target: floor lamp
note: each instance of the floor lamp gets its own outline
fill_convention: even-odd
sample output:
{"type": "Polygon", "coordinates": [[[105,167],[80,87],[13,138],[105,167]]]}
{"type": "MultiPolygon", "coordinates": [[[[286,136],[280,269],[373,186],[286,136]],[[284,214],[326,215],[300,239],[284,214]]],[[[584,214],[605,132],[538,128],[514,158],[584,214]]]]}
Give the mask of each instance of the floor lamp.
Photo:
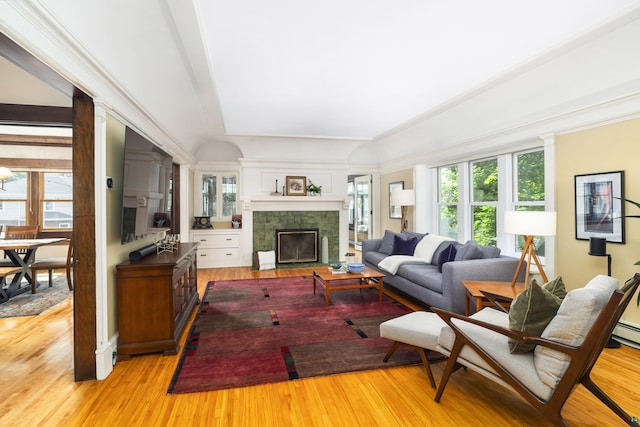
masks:
{"type": "Polygon", "coordinates": [[[401,232],[402,232],[408,229],[407,212],[408,206],[415,206],[415,193],[413,189],[409,189],[405,190],[396,190],[391,193],[391,202],[392,206],[401,206],[401,232]]]}
{"type": "Polygon", "coordinates": [[[538,257],[533,240],[535,236],[554,236],[556,233],[556,212],[542,211],[507,211],[504,217],[504,231],[511,234],[522,235],[524,239],[524,247],[512,281],[512,286],[514,286],[522,268],[525,257],[527,257],[527,261],[526,274],[524,280],[525,288],[528,283],[530,269],[532,258],[535,263],[545,283],[548,279],[538,257]]]}

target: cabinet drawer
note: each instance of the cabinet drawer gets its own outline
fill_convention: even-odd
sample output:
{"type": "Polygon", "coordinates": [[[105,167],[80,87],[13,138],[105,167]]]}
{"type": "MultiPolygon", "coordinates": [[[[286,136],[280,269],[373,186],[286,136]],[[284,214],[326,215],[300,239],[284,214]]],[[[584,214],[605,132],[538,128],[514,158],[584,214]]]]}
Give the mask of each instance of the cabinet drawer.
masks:
{"type": "Polygon", "coordinates": [[[200,243],[199,249],[212,248],[218,248],[239,247],[239,234],[194,234],[193,237],[195,242],[200,243]]]}
{"type": "Polygon", "coordinates": [[[198,260],[197,262],[198,268],[206,268],[227,267],[239,265],[239,248],[210,248],[206,249],[198,248],[198,260]]]}

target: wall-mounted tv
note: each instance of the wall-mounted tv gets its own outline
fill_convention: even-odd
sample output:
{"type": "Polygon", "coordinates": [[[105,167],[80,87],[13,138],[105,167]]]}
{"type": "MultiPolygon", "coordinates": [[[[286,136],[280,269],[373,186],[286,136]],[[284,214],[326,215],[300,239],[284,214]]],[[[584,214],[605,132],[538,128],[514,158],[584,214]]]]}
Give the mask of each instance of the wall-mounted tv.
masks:
{"type": "Polygon", "coordinates": [[[149,234],[171,227],[172,175],[173,158],[160,148],[127,126],[125,133],[124,160],[123,176],[122,225],[121,240],[122,244],[138,240],[149,234]]]}

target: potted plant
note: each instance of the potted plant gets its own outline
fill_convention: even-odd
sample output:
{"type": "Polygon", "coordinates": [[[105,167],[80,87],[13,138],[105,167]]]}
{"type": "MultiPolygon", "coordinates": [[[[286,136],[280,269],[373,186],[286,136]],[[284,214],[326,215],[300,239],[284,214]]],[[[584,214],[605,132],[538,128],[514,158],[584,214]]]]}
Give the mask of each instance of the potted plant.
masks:
{"type": "MultiPolygon", "coordinates": [[[[623,199],[627,202],[634,205],[639,208],[640,208],[640,203],[633,201],[629,199],[623,199]]],[[[625,217],[630,218],[640,218],[640,215],[625,215],[625,217]]],[[[639,306],[640,308],[640,292],[638,295],[637,302],[637,306],[639,306]]],[[[640,265],[640,260],[639,260],[633,265],[640,265]]]]}
{"type": "Polygon", "coordinates": [[[309,180],[309,184],[307,186],[307,193],[313,196],[320,195],[321,195],[322,187],[323,186],[318,186],[314,184],[313,184],[311,180],[309,180]]]}

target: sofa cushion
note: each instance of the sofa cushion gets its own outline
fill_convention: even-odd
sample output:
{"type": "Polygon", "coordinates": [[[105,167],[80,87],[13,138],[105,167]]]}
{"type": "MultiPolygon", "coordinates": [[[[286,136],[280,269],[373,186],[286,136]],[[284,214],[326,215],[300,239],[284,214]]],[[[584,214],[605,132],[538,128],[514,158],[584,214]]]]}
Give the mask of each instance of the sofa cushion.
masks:
{"type": "Polygon", "coordinates": [[[473,243],[468,242],[462,245],[457,248],[457,253],[455,257],[455,261],[467,260],[478,259],[482,258],[483,256],[482,252],[479,246],[473,243]]]}
{"type": "MultiPolygon", "coordinates": [[[[511,354],[508,350],[509,346],[507,337],[482,327],[459,321],[453,320],[455,324],[459,327],[477,344],[490,355],[496,359],[506,370],[510,372],[539,397],[544,400],[548,399],[551,393],[551,389],[539,379],[533,360],[533,353],[527,353],[511,354]]],[[[463,364],[473,368],[477,367],[488,373],[495,374],[494,370],[473,350],[467,346],[463,346],[458,359],[463,364]]],[[[491,308],[486,308],[470,317],[478,320],[503,327],[508,327],[508,314],[491,308]]],[[[437,350],[448,355],[455,340],[455,334],[451,328],[447,326],[442,328],[438,341],[439,345],[437,350]]]]}
{"type": "Polygon", "coordinates": [[[378,268],[387,272],[391,274],[395,275],[400,268],[405,265],[418,264],[425,264],[425,261],[422,259],[414,256],[404,255],[391,255],[385,257],[377,264],[378,268]]]}
{"type": "Polygon", "coordinates": [[[441,274],[442,270],[443,263],[454,261],[457,251],[455,244],[450,243],[439,253],[437,262],[438,270],[441,274]]]}
{"type": "MultiPolygon", "coordinates": [[[[542,286],[538,285],[534,279],[529,286],[529,287],[515,297],[511,304],[509,315],[509,328],[539,336],[551,320],[556,315],[562,299],[542,286]]],[[[522,353],[530,351],[534,349],[536,345],[518,343],[516,340],[509,339],[509,344],[510,352],[515,353],[522,353]]],[[[559,277],[550,282],[550,288],[555,289],[564,288],[561,277],[559,277]]]]}
{"type": "MultiPolygon", "coordinates": [[[[414,256],[421,258],[428,263],[432,263],[433,256],[435,252],[438,248],[442,242],[448,241],[452,241],[454,240],[446,236],[442,236],[434,234],[428,234],[423,237],[417,244],[414,252],[414,256]]],[[[436,260],[436,266],[437,264],[437,258],[436,260]]]]}
{"type": "Polygon", "coordinates": [[[442,294],[443,290],[442,275],[438,270],[436,266],[429,264],[403,264],[397,271],[398,275],[416,284],[439,294],[442,294]]]}
{"type": "Polygon", "coordinates": [[[416,237],[412,237],[405,239],[399,235],[394,235],[394,245],[392,255],[414,255],[414,251],[418,241],[416,237]]]}
{"type": "Polygon", "coordinates": [[[394,238],[396,234],[392,231],[386,229],[380,246],[379,251],[380,252],[384,254],[389,255],[393,252],[394,244],[394,238]]]}
{"type": "MultiPolygon", "coordinates": [[[[588,332],[596,321],[597,317],[608,301],[611,295],[618,287],[618,280],[607,276],[598,275],[583,288],[572,290],[567,294],[559,308],[557,314],[549,323],[540,336],[559,342],[577,347],[582,344],[588,332]]],[[[541,380],[550,387],[555,388],[557,384],[569,365],[569,355],[538,345],[534,352],[534,362],[541,380]]]]}

